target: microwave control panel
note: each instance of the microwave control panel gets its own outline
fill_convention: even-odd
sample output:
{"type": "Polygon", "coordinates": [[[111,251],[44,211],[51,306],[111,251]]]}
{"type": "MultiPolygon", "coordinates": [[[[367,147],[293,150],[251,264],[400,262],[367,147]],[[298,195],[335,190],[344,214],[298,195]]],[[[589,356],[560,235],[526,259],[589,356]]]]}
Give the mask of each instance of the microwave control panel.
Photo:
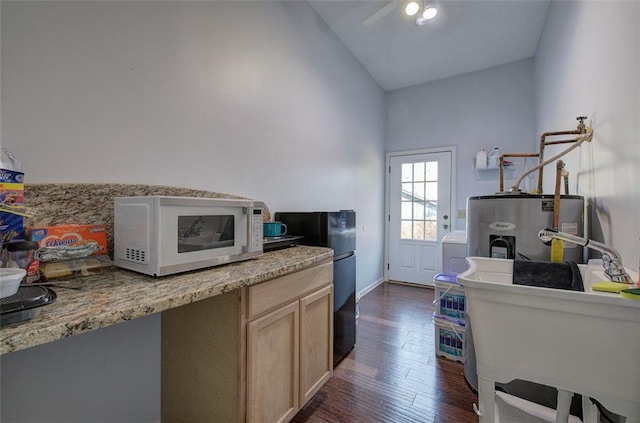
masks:
{"type": "Polygon", "coordinates": [[[262,251],[263,247],[263,225],[262,208],[256,207],[251,209],[251,224],[250,233],[251,231],[250,240],[250,251],[262,251]]]}

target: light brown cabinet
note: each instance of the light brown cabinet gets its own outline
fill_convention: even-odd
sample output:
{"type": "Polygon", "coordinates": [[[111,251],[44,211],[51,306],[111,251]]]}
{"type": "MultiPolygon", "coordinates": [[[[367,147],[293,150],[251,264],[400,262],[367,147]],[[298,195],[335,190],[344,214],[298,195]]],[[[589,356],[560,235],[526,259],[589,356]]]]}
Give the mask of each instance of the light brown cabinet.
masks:
{"type": "Polygon", "coordinates": [[[249,320],[247,334],[247,423],[288,422],[332,375],[333,345],[333,292],[332,281],[333,273],[332,262],[321,265],[257,285],[248,288],[247,312],[249,320]]]}
{"type": "Polygon", "coordinates": [[[162,326],[162,421],[179,422],[288,422],[331,376],[333,368],[333,267],[330,261],[281,277],[164,312],[162,326]]]}
{"type": "Polygon", "coordinates": [[[306,404],[321,387],[329,380],[333,372],[333,286],[329,285],[312,293],[300,300],[300,404],[306,404]]]}
{"type": "Polygon", "coordinates": [[[297,301],[286,305],[268,314],[249,323],[247,336],[248,340],[247,373],[247,422],[287,422],[294,416],[299,408],[299,326],[299,304],[297,301]]]}

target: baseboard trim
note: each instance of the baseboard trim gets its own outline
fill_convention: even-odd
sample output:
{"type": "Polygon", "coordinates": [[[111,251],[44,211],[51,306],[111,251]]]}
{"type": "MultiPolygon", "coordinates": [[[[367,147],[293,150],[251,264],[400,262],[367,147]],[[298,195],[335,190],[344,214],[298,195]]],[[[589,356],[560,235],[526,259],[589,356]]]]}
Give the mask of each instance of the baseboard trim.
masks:
{"type": "Polygon", "coordinates": [[[431,289],[433,289],[436,287],[432,284],[433,285],[423,284],[419,284],[407,282],[397,281],[393,280],[389,280],[388,282],[393,284],[410,286],[415,287],[431,289]]]}
{"type": "Polygon", "coordinates": [[[368,286],[364,288],[356,293],[356,302],[357,302],[364,296],[383,283],[384,283],[384,278],[380,278],[368,286]]]}

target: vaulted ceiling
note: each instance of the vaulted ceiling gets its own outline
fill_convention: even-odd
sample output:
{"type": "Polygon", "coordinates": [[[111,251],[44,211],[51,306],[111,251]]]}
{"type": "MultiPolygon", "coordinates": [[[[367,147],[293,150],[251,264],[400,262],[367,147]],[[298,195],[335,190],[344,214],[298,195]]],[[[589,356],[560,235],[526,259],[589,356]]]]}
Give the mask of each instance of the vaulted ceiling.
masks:
{"type": "Polygon", "coordinates": [[[438,0],[439,12],[436,18],[421,26],[415,25],[415,17],[409,17],[403,11],[408,0],[337,0],[308,0],[311,5],[385,91],[389,91],[509,63],[533,57],[544,26],[551,0],[438,0]]]}

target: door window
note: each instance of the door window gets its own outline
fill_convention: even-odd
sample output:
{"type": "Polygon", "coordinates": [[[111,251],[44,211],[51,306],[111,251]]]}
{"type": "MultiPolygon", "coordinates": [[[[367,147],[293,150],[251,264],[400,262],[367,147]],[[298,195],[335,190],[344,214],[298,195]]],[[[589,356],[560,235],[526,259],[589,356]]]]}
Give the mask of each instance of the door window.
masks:
{"type": "Polygon", "coordinates": [[[438,179],[438,161],[433,161],[421,162],[403,163],[401,170],[402,189],[400,198],[401,204],[400,234],[402,239],[421,240],[437,240],[438,179]]]}

